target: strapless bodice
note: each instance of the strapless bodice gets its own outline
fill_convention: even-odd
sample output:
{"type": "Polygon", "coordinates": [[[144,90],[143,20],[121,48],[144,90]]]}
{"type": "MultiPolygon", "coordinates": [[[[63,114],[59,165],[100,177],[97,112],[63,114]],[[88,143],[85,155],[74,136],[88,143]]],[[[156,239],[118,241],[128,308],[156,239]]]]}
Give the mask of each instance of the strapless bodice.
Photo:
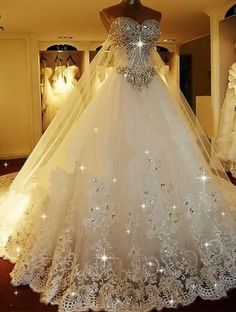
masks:
{"type": "Polygon", "coordinates": [[[117,62],[120,66],[117,66],[117,71],[125,76],[125,77],[132,85],[140,90],[145,86],[148,86],[155,74],[155,72],[150,59],[151,52],[155,46],[155,44],[160,35],[160,25],[157,20],[151,19],[145,20],[142,24],[129,17],[118,17],[112,22],[109,33],[109,40],[112,47],[122,51],[123,57],[118,53],[118,57],[117,62]]]}
{"type": "Polygon", "coordinates": [[[138,22],[132,18],[128,17],[117,17],[112,23],[110,27],[109,36],[111,42],[118,47],[125,47],[130,48],[136,46],[141,41],[146,49],[147,50],[151,48],[156,42],[160,35],[160,25],[158,21],[154,19],[148,19],[141,23],[138,22]]]}

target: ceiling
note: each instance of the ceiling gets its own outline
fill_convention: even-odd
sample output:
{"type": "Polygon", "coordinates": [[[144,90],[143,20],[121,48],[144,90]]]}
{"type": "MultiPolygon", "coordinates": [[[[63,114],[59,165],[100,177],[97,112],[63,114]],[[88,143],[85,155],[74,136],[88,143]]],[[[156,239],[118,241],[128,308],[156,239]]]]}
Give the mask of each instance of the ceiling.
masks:
{"type": "MultiPolygon", "coordinates": [[[[0,22],[0,26],[4,26],[6,33],[30,33],[39,35],[40,40],[57,40],[59,36],[73,36],[73,40],[98,41],[103,41],[106,37],[106,33],[100,21],[99,14],[100,9],[119,3],[119,0],[22,0],[0,0],[0,11],[1,17],[0,22]]],[[[222,4],[226,0],[173,0],[169,1],[163,0],[144,0],[141,2],[145,5],[162,12],[162,20],[161,25],[162,31],[162,35],[161,39],[176,39],[178,43],[183,43],[192,39],[203,35],[209,33],[209,17],[202,11],[207,7],[213,7],[222,4]]]]}

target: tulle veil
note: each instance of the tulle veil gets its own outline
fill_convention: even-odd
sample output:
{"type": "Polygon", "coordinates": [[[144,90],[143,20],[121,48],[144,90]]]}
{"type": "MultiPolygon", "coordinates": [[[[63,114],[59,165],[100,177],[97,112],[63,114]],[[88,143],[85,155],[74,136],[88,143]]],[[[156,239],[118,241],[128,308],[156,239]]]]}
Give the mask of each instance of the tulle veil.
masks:
{"type": "MultiPolygon", "coordinates": [[[[13,230],[22,213],[27,205],[27,192],[31,189],[34,178],[39,173],[41,168],[47,168],[50,172],[50,163],[53,159],[54,154],[66,139],[73,125],[80,117],[83,112],[97,94],[100,88],[106,87],[105,83],[114,69],[114,60],[118,58],[116,54],[118,49],[114,49],[107,38],[102,47],[78,82],[77,84],[40,140],[23,167],[18,174],[10,187],[9,191],[0,198],[0,253],[9,236],[13,230]]],[[[157,51],[153,48],[152,55],[153,64],[157,72],[163,79],[173,99],[174,103],[183,117],[184,121],[191,132],[199,147],[213,175],[225,184],[230,184],[227,176],[220,162],[217,158],[212,150],[211,145],[190,107],[171,75],[164,70],[165,65],[157,51]]],[[[41,182],[46,183],[47,177],[40,176],[41,182]]],[[[66,170],[73,172],[73,167],[68,166],[66,170]]],[[[120,61],[122,62],[122,58],[119,54],[120,61]]]]}

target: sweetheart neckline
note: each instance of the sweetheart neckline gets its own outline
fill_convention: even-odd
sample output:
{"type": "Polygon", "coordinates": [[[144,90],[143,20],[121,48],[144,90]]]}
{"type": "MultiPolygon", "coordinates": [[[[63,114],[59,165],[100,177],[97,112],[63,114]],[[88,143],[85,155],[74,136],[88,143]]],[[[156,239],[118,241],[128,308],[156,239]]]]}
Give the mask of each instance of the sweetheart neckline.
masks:
{"type": "Polygon", "coordinates": [[[110,27],[111,29],[112,24],[119,19],[128,19],[136,23],[136,24],[141,26],[142,27],[146,22],[151,21],[155,21],[159,26],[160,24],[161,23],[157,20],[153,18],[147,19],[142,22],[138,22],[138,21],[131,17],[125,16],[120,16],[115,18],[114,18],[112,22],[111,23],[110,27]]]}

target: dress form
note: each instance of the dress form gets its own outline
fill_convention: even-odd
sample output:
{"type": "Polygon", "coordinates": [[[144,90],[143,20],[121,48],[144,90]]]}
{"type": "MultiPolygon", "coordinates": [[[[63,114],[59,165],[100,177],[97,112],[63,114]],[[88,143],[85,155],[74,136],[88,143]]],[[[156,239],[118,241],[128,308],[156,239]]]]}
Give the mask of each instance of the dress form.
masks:
{"type": "Polygon", "coordinates": [[[141,23],[146,20],[149,19],[154,19],[158,21],[160,21],[162,16],[161,12],[152,9],[142,5],[141,1],[139,0],[122,0],[119,4],[100,10],[100,15],[102,22],[108,32],[112,22],[115,18],[123,16],[126,17],[130,17],[134,19],[138,22],[141,23]]]}

